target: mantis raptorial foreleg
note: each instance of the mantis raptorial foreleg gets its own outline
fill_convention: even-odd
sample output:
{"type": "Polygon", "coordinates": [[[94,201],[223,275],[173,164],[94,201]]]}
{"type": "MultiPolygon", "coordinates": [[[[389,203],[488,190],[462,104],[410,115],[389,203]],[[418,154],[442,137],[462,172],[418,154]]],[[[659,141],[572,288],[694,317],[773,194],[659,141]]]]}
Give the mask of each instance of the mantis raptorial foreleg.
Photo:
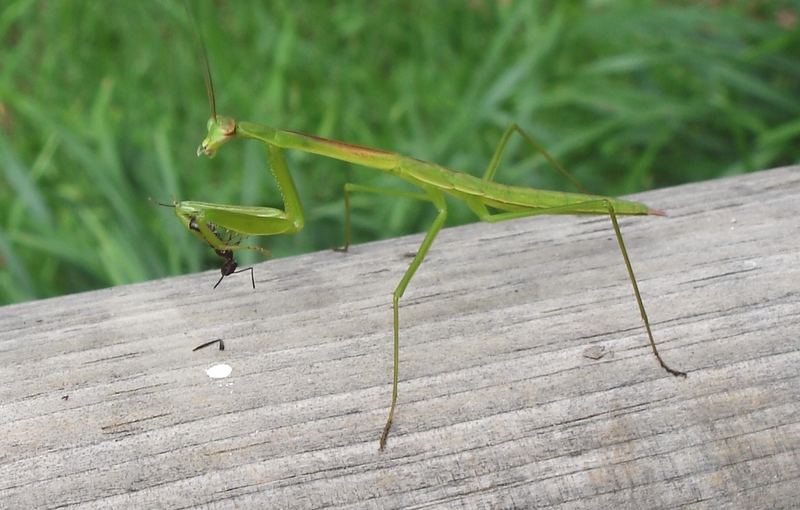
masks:
{"type": "Polygon", "coordinates": [[[269,252],[258,246],[241,246],[241,238],[253,235],[291,234],[303,229],[304,213],[282,151],[279,147],[268,145],[267,150],[269,164],[283,198],[284,209],[238,206],[191,201],[176,202],[173,206],[178,216],[187,228],[198,237],[207,242],[224,261],[221,271],[222,275],[214,286],[215,289],[226,275],[250,270],[253,287],[255,287],[252,268],[238,270],[232,251],[243,249],[256,250],[268,257],[269,252]],[[221,229],[240,237],[236,242],[232,242],[231,238],[223,239],[219,231],[221,229]]]}
{"type": "Polygon", "coordinates": [[[212,222],[198,220],[197,210],[199,202],[176,202],[170,204],[155,202],[159,205],[174,208],[181,221],[190,232],[200,239],[208,243],[218,256],[223,259],[223,264],[220,270],[221,276],[212,288],[216,289],[225,277],[235,274],[250,271],[251,275],[251,286],[255,289],[254,271],[252,267],[237,270],[238,264],[234,257],[234,251],[245,249],[257,251],[266,257],[270,255],[269,251],[259,246],[242,245],[245,236],[235,231],[222,229],[212,222]],[[225,239],[220,230],[228,230],[225,239]]]}

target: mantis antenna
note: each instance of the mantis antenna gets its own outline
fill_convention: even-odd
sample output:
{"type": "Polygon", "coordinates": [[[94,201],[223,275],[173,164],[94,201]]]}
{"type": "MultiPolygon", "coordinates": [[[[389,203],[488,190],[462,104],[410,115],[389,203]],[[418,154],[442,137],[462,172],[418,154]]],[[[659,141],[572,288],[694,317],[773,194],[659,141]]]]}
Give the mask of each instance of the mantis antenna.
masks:
{"type": "Polygon", "coordinates": [[[208,101],[211,112],[211,118],[215,123],[217,120],[216,103],[213,83],[207,49],[202,36],[201,36],[199,27],[187,0],[185,0],[184,5],[191,23],[197,46],[200,50],[201,64],[204,70],[204,79],[208,101]]]}

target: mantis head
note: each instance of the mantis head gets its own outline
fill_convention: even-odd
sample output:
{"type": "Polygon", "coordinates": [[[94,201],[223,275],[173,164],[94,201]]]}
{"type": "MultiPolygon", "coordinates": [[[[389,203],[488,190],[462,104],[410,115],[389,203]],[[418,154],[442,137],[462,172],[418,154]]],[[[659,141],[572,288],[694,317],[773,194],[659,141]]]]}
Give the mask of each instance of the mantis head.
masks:
{"type": "Polygon", "coordinates": [[[219,148],[236,134],[236,121],[228,117],[216,116],[209,119],[208,124],[208,133],[197,150],[197,156],[204,154],[209,157],[213,157],[219,148]]]}

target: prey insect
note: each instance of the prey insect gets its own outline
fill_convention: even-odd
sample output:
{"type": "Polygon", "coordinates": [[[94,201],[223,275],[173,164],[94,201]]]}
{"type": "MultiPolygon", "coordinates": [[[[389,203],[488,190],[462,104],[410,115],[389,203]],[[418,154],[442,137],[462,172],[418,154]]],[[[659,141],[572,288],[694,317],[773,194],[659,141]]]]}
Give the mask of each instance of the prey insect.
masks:
{"type": "Polygon", "coordinates": [[[266,257],[270,256],[269,251],[259,246],[242,246],[241,244],[245,236],[230,229],[226,229],[225,238],[220,232],[220,228],[212,222],[206,222],[198,221],[197,216],[185,206],[186,202],[176,202],[172,204],[158,203],[158,205],[174,208],[183,225],[198,238],[208,243],[217,255],[224,260],[220,270],[221,276],[212,288],[216,289],[225,277],[235,274],[250,271],[252,288],[255,289],[254,271],[252,267],[238,269],[238,264],[234,256],[234,250],[247,249],[258,251],[266,257]]]}
{"type": "Polygon", "coordinates": [[[287,166],[284,151],[293,150],[315,154],[388,173],[415,186],[418,192],[399,191],[349,183],[344,186],[344,214],[345,240],[341,251],[346,251],[351,242],[350,194],[367,193],[412,199],[431,204],[438,211],[420,246],[392,294],[393,318],[393,352],[392,393],[387,419],[379,440],[379,449],[384,450],[392,426],[398,398],[399,362],[399,303],[408,285],[423,261],[447,216],[446,196],[463,201],[479,220],[491,223],[540,215],[603,215],[609,218],[624,262],[652,352],[661,367],[671,375],[685,377],[685,373],[668,366],[658,351],[618,222],[617,217],[631,215],[664,215],[664,213],[637,202],[586,193],[569,173],[522,129],[514,123],[506,129],[482,177],[478,177],[389,151],[324,138],[296,131],[276,128],[217,115],[212,79],[204,47],[205,80],[212,114],[207,125],[207,135],[197,150],[197,154],[213,157],[223,145],[237,138],[257,141],[264,145],[270,169],[282,194],[283,208],[243,206],[191,201],[177,202],[174,210],[189,230],[212,246],[225,259],[240,246],[220,243],[220,237],[210,225],[244,236],[262,236],[297,233],[304,228],[304,213],[294,182],[287,166]],[[505,185],[494,180],[509,139],[515,134],[544,156],[553,167],[567,177],[584,193],[571,193],[505,185]]]}
{"type": "MultiPolygon", "coordinates": [[[[207,241],[218,256],[223,259],[223,263],[220,269],[221,275],[213,288],[216,289],[225,277],[235,274],[250,271],[252,288],[255,289],[254,272],[253,267],[238,269],[238,264],[234,257],[234,249],[240,249],[241,243],[241,238],[234,241],[231,234],[225,239],[219,234],[217,226],[209,222],[205,223],[205,229],[201,228],[201,223],[198,223],[196,217],[190,216],[188,223],[189,230],[193,232],[201,238],[207,241]],[[209,239],[217,241],[213,244],[209,239]]],[[[270,254],[264,249],[257,246],[248,246],[245,248],[259,251],[268,256],[270,254]]]]}

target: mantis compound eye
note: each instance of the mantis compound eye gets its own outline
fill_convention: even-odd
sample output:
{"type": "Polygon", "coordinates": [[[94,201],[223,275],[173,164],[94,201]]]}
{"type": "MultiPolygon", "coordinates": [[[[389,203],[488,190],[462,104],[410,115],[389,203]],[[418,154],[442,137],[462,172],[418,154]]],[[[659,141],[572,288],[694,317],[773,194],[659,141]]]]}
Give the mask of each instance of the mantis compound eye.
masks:
{"type": "Polygon", "coordinates": [[[236,131],[236,123],[234,119],[230,118],[222,118],[220,125],[220,129],[223,135],[227,137],[234,135],[236,131]]]}

